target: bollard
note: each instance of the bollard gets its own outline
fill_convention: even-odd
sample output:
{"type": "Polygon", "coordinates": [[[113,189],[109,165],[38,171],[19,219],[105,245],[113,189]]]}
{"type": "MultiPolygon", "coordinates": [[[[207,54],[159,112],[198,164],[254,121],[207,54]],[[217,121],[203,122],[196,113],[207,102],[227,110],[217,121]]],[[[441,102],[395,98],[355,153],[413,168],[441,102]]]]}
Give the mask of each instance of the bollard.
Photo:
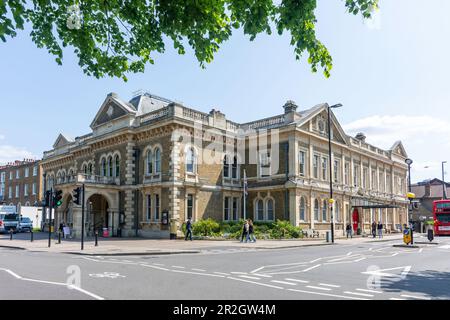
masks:
{"type": "Polygon", "coordinates": [[[98,231],[95,231],[95,246],[98,246],[98,231]]]}
{"type": "Polygon", "coordinates": [[[32,243],[34,239],[33,240],[34,236],[34,234],[32,230],[30,232],[31,239],[30,239],[32,243]]]}
{"type": "Polygon", "coordinates": [[[14,239],[13,238],[13,231],[14,230],[10,229],[10,240],[14,239]]]}
{"type": "Polygon", "coordinates": [[[58,244],[61,244],[61,233],[59,230],[58,235],[58,244]]]}

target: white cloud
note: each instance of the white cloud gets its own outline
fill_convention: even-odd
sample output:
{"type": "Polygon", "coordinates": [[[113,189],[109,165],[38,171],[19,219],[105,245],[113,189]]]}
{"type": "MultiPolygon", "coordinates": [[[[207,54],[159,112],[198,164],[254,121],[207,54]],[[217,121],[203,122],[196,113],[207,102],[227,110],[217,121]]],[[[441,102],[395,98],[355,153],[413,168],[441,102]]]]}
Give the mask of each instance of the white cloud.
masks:
{"type": "Polygon", "coordinates": [[[23,148],[11,146],[9,145],[0,145],[0,164],[3,164],[17,160],[23,160],[24,158],[31,159],[35,159],[39,158],[34,155],[34,154],[23,148]]]}
{"type": "Polygon", "coordinates": [[[0,134],[0,140],[4,140],[5,138],[5,136],[0,134]]]}

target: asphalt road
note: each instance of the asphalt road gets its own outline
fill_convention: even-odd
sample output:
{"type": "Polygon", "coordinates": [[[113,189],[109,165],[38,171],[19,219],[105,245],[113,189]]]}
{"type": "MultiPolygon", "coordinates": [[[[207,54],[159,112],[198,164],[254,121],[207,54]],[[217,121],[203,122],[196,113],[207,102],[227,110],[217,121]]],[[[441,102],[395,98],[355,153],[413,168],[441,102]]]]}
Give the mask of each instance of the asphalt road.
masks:
{"type": "MultiPolygon", "coordinates": [[[[437,238],[439,245],[422,245],[419,249],[393,247],[394,241],[270,250],[253,249],[251,243],[244,249],[223,247],[194,254],[156,256],[95,257],[4,249],[0,249],[0,267],[1,299],[134,299],[245,300],[259,299],[266,300],[340,299],[348,300],[450,299],[450,238],[437,238]]],[[[416,241],[425,241],[425,238],[416,237],[416,241]]]]}

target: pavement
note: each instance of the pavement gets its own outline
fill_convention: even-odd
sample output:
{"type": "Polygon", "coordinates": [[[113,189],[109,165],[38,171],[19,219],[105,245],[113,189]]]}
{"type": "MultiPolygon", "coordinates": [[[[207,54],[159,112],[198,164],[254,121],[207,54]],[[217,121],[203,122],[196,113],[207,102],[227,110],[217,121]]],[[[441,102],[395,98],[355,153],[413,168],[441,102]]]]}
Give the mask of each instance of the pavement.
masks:
{"type": "MultiPolygon", "coordinates": [[[[378,240],[367,238],[355,238],[351,240],[337,239],[337,245],[310,246],[317,241],[273,241],[270,246],[263,243],[242,244],[231,242],[225,246],[217,241],[202,241],[136,240],[123,239],[100,242],[99,246],[120,246],[119,243],[154,244],[155,248],[167,250],[171,246],[176,246],[178,250],[198,250],[199,253],[154,255],[105,256],[62,254],[56,251],[22,250],[3,247],[0,251],[0,282],[5,290],[0,290],[0,299],[39,299],[112,300],[135,299],[166,300],[198,300],[200,304],[206,300],[242,300],[249,304],[254,300],[267,300],[267,304],[277,300],[429,300],[450,299],[450,238],[441,237],[435,240],[439,245],[424,244],[417,248],[404,248],[392,246],[401,242],[398,235],[378,240]],[[290,243],[297,245],[289,248],[275,248],[290,243]]],[[[423,235],[415,234],[416,241],[427,242],[423,235]]],[[[0,240],[2,244],[10,240],[0,240]]],[[[57,247],[52,241],[52,248],[57,247]]]]}
{"type": "MultiPolygon", "coordinates": [[[[154,255],[177,254],[199,253],[210,250],[235,249],[279,249],[303,247],[333,245],[325,240],[312,238],[304,239],[268,240],[258,240],[254,243],[242,243],[236,240],[196,240],[192,241],[178,240],[153,239],[135,238],[99,238],[97,247],[93,238],[86,239],[84,243],[84,249],[81,251],[81,241],[72,239],[62,239],[60,245],[56,239],[52,238],[50,248],[48,245],[48,233],[34,233],[34,242],[30,241],[31,237],[30,233],[22,233],[13,235],[12,241],[9,235],[0,235],[0,247],[16,249],[22,249],[34,252],[44,252],[74,254],[90,256],[114,256],[137,255],[154,255]]],[[[402,239],[402,234],[390,234],[381,239],[376,239],[364,237],[355,237],[352,239],[340,238],[336,238],[334,245],[354,243],[375,242],[389,241],[395,239],[402,239]]]]}

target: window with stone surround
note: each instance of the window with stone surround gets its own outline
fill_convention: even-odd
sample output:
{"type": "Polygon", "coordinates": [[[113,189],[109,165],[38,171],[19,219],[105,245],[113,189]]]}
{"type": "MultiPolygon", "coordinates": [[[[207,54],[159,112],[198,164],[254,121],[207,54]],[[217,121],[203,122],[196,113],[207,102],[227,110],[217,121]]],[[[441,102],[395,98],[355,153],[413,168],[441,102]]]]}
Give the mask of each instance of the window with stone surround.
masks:
{"type": "Polygon", "coordinates": [[[186,171],[189,173],[196,173],[196,153],[194,148],[193,147],[189,147],[187,151],[186,158],[186,171]]]}
{"type": "Polygon", "coordinates": [[[38,166],[34,166],[33,169],[33,176],[37,176],[38,172],[38,166]]]}
{"type": "Polygon", "coordinates": [[[344,184],[348,186],[350,183],[350,164],[349,162],[345,162],[344,167],[344,184]]]}
{"type": "Polygon", "coordinates": [[[298,158],[299,156],[299,175],[304,176],[306,175],[306,151],[302,150],[300,150],[299,153],[298,158]]]}
{"type": "Polygon", "coordinates": [[[224,215],[223,219],[226,221],[230,220],[230,197],[225,197],[224,200],[224,215]]]}
{"type": "Polygon", "coordinates": [[[159,194],[155,194],[154,199],[155,199],[155,203],[154,208],[155,206],[154,212],[154,216],[156,221],[159,221],[160,217],[160,196],[159,194]]]}
{"type": "Polygon", "coordinates": [[[238,169],[237,158],[235,155],[233,158],[232,168],[231,173],[232,173],[231,178],[233,179],[237,179],[238,177],[238,169]]]}
{"type": "Polygon", "coordinates": [[[150,175],[153,174],[153,153],[151,149],[150,148],[147,152],[146,161],[146,173],[150,175]]]}
{"type": "Polygon", "coordinates": [[[229,178],[230,174],[230,167],[229,160],[227,155],[224,156],[223,165],[223,175],[225,178],[229,178]]]}
{"type": "Polygon", "coordinates": [[[306,219],[306,205],[304,197],[303,196],[300,198],[299,213],[299,217],[300,221],[305,221],[306,219]]]}
{"type": "Polygon", "coordinates": [[[319,157],[318,155],[314,155],[313,160],[313,177],[316,179],[320,178],[319,177],[319,173],[318,169],[319,165],[319,157]]]}
{"type": "Polygon", "coordinates": [[[326,222],[327,220],[328,211],[328,207],[327,200],[323,200],[322,205],[322,222],[326,222]]]}
{"type": "Polygon", "coordinates": [[[36,183],[33,183],[32,186],[32,195],[36,195],[37,194],[37,190],[36,185],[37,187],[36,183]]]}
{"type": "Polygon", "coordinates": [[[147,195],[147,204],[146,217],[147,221],[151,221],[152,213],[151,215],[152,211],[152,197],[149,193],[149,195],[147,195]]]}
{"type": "Polygon", "coordinates": [[[186,214],[186,215],[189,220],[189,218],[191,219],[193,218],[194,208],[194,195],[192,194],[188,194],[187,197],[186,214]]]}
{"type": "Polygon", "coordinates": [[[113,177],[113,160],[112,156],[109,156],[108,159],[108,177],[113,177]]]}
{"type": "Polygon", "coordinates": [[[155,173],[157,173],[157,174],[161,172],[161,152],[159,148],[155,148],[154,153],[155,161],[154,159],[155,165],[155,173]]]}
{"type": "Polygon", "coordinates": [[[322,157],[321,166],[322,176],[322,180],[328,180],[328,159],[326,157],[322,157]]]}
{"type": "Polygon", "coordinates": [[[340,161],[339,159],[335,159],[334,161],[333,172],[333,178],[335,183],[339,183],[340,181],[340,161]]]}
{"type": "Polygon", "coordinates": [[[119,155],[115,155],[115,161],[114,159],[115,165],[114,176],[116,177],[120,177],[120,159],[119,155]]]}
{"type": "Polygon", "coordinates": [[[256,220],[263,221],[264,219],[264,204],[263,199],[257,199],[255,203],[255,216],[256,220]]]}
{"type": "Polygon", "coordinates": [[[319,201],[320,200],[316,199],[314,201],[314,221],[317,222],[318,222],[319,218],[319,201]]]}
{"type": "Polygon", "coordinates": [[[267,201],[266,205],[267,207],[267,220],[269,221],[273,221],[274,219],[274,200],[270,198],[267,201]]]}
{"type": "Polygon", "coordinates": [[[27,178],[29,177],[29,168],[28,167],[24,169],[24,177],[27,178]]]}
{"type": "Polygon", "coordinates": [[[27,197],[28,195],[28,184],[24,184],[24,196],[27,197]]]}
{"type": "Polygon", "coordinates": [[[107,175],[107,165],[106,160],[107,159],[103,158],[101,163],[102,167],[102,176],[106,177],[107,175]]]}

